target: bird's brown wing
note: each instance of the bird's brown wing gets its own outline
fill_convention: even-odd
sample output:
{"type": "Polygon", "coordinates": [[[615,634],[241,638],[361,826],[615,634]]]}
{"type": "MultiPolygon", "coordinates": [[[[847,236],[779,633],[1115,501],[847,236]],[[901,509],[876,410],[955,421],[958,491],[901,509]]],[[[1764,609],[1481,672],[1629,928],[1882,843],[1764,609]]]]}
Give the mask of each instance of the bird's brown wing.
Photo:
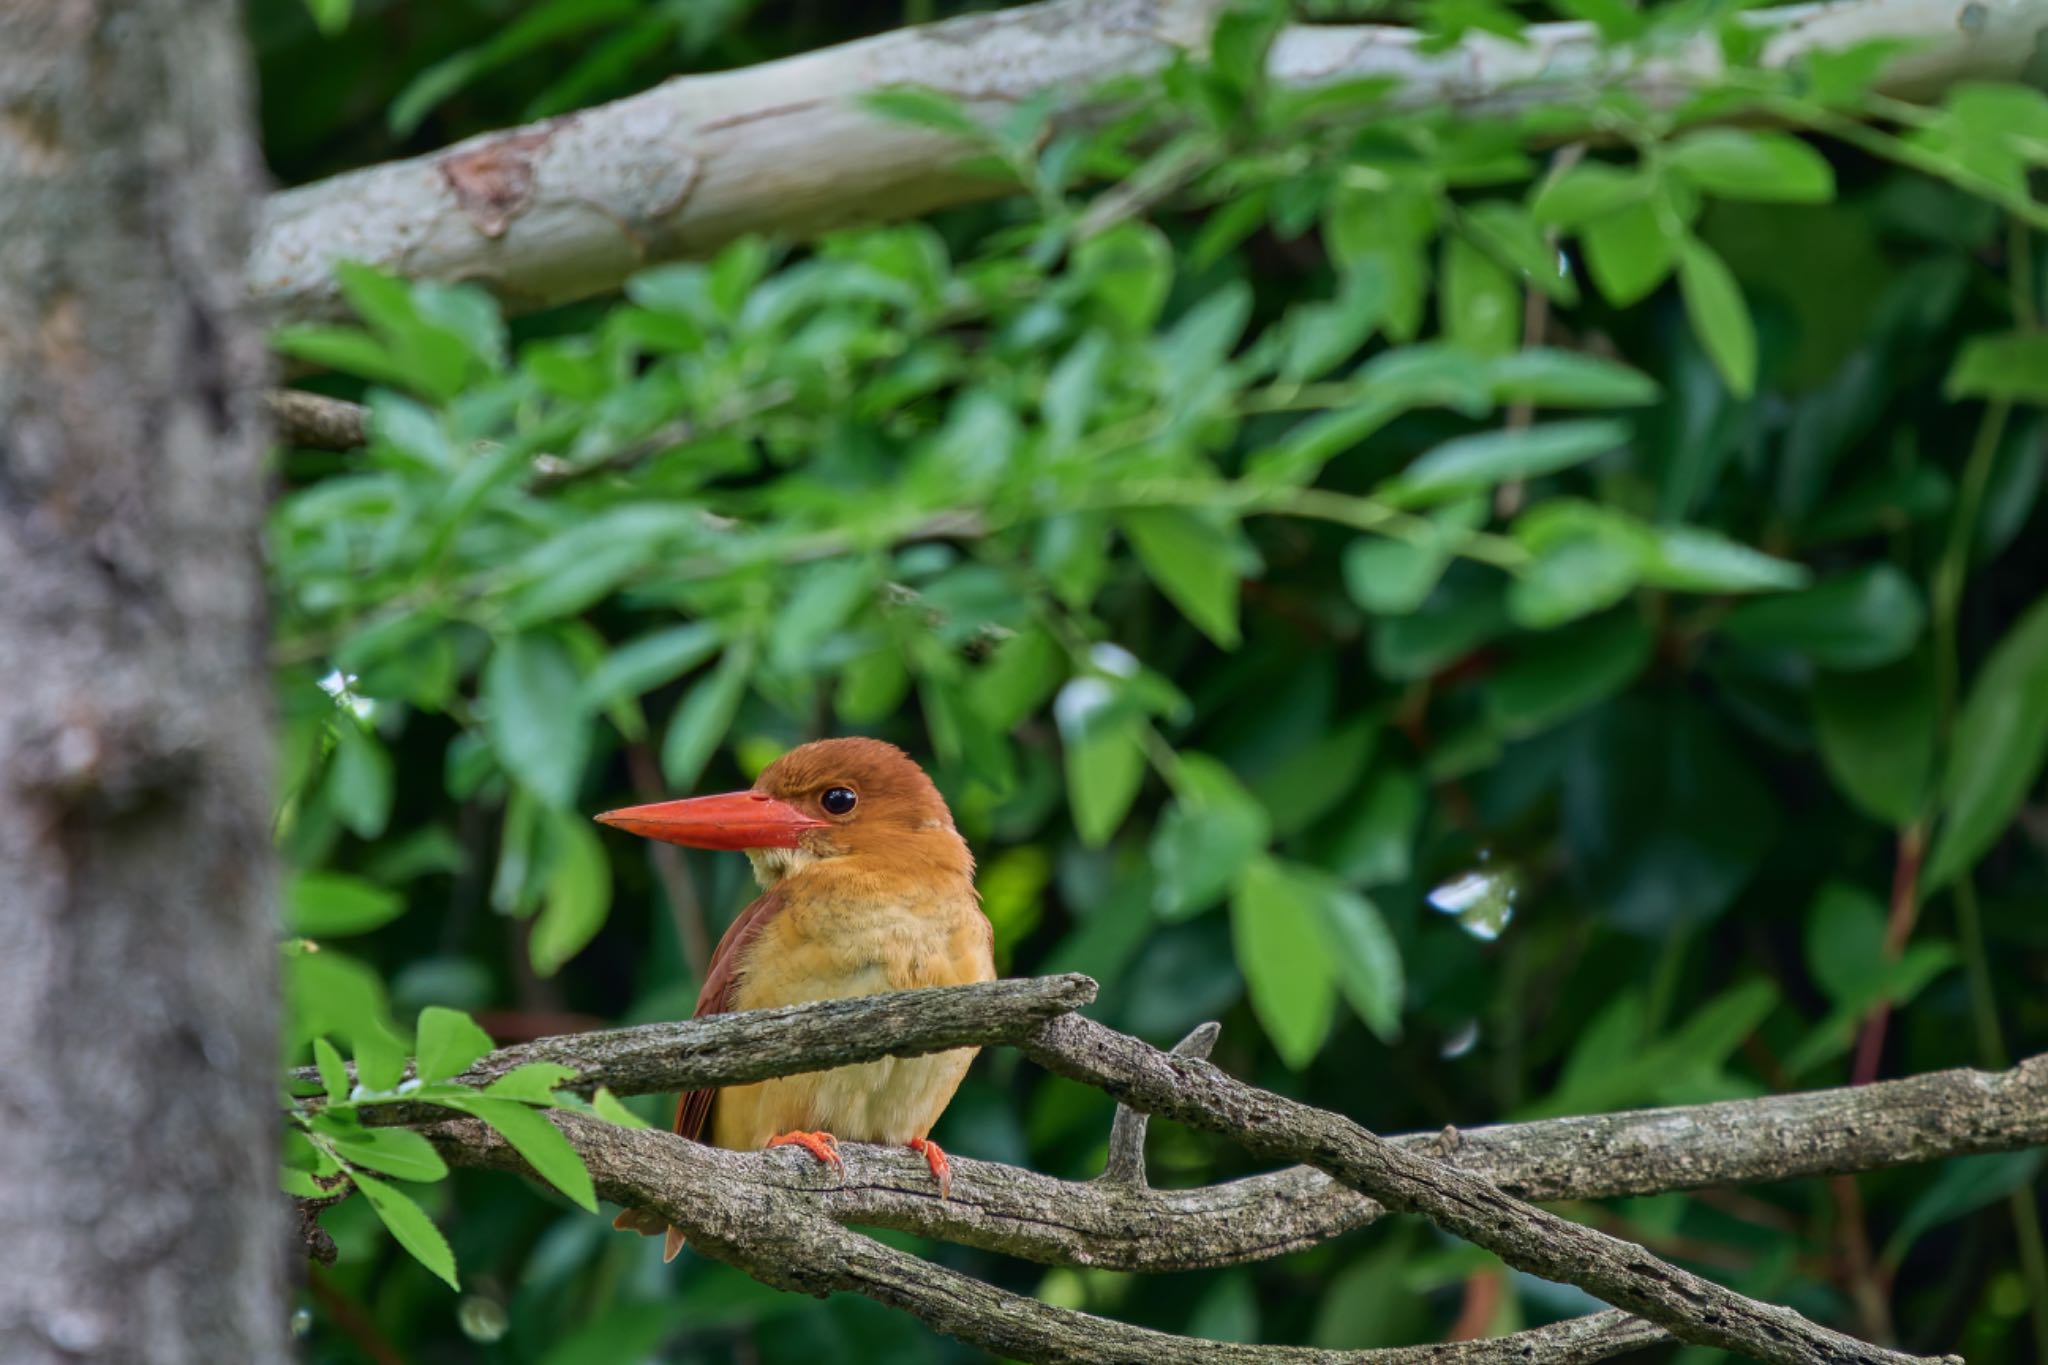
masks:
{"type": "MultiPolygon", "coordinates": [[[[693,1017],[700,1018],[730,1011],[738,982],[738,966],[746,951],[770,920],[782,909],[786,899],[779,890],[770,890],[754,901],[733,920],[715,947],[693,1017]]],[[[679,1099],[673,1131],[693,1140],[703,1141],[716,1091],[708,1088],[688,1092],[679,1099]]]]}
{"type": "MultiPolygon", "coordinates": [[[[739,964],[747,947],[782,908],[785,899],[779,891],[770,890],[746,907],[727,928],[715,948],[693,1017],[700,1018],[730,1011],[737,986],[739,964]]],[[[705,1087],[680,1096],[673,1131],[694,1141],[703,1141],[717,1090],[705,1087]]],[[[672,1261],[684,1245],[684,1233],[649,1211],[629,1208],[617,1216],[613,1227],[649,1235],[664,1235],[664,1262],[672,1261]]]]}

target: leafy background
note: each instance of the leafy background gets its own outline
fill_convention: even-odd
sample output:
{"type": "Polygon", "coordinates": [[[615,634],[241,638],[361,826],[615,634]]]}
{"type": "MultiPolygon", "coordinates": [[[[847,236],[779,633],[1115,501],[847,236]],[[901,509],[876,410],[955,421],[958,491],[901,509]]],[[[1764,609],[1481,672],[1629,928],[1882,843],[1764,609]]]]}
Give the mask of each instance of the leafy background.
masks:
{"type": "MultiPolygon", "coordinates": [[[[1021,186],[1009,200],[797,247],[754,241],[636,277],[619,297],[507,322],[475,291],[347,274],[360,325],[285,328],[277,344],[376,413],[367,452],[286,452],[272,526],[292,1042],[300,1060],[388,1067],[415,1043],[441,1077],[496,1040],[689,1014],[707,943],[749,896],[743,862],[600,835],[591,811],[745,781],[787,746],[825,733],[880,733],[927,759],[974,846],[1005,972],[1087,971],[1103,983],[1100,1017],[1162,1044],[1219,1017],[1222,1066],[1389,1131],[1747,1095],[2024,1056],[2048,1039],[2047,809],[2048,609],[2039,549],[2048,365],[2029,174],[2048,144],[2048,103],[2024,85],[1969,86],[1920,111],[1866,93],[1883,51],[1860,49],[1767,78],[1728,5],[1577,3],[1618,49],[1718,35],[1735,73],[1685,116],[1745,103],[1797,131],[1697,129],[1613,95],[1494,122],[1390,111],[1369,83],[1300,98],[1257,79],[1276,9],[1234,14],[1204,69],[1178,68],[1116,127],[1071,135],[1033,107],[980,134],[944,98],[898,91],[876,113],[964,131],[1021,186]]],[[[383,1172],[325,1216],[343,1258],[310,1278],[299,1319],[309,1360],[937,1360],[971,1354],[864,1300],[794,1298],[610,1230],[556,1153],[545,1190],[365,1136],[336,1080],[331,1115],[293,1140],[303,1169],[383,1172]]],[[[940,4],[256,1],[267,154],[286,184],[636,90],[670,74],[753,62],[951,12],[940,4]]],[[[1991,1364],[2048,1357],[2037,1152],[1862,1177],[1572,1207],[1575,1215],[1826,1321],[1991,1364]]],[[[1360,1347],[1514,1328],[1588,1307],[1422,1227],[1396,1221],[1269,1264],[1170,1278],[1039,1268],[943,1246],[920,1251],[1047,1300],[1206,1337],[1360,1347]]],[[[953,1150],[1081,1178],[1101,1168],[1109,1101],[993,1053],[977,1066],[937,1134],[953,1150]]],[[[1431,0],[1375,12],[1448,39],[1557,16],[1483,0],[1431,0]]],[[[1154,1179],[1197,1184],[1248,1169],[1229,1146],[1160,1124],[1154,1179]]],[[[494,1099],[436,1092],[529,1139],[550,1078],[528,1076],[494,1099]]]]}

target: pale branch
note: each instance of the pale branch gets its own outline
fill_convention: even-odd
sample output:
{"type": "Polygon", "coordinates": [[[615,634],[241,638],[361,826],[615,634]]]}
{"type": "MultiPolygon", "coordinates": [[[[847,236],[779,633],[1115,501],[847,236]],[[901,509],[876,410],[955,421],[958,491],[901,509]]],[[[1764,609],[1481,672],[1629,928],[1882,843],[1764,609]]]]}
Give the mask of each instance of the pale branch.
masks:
{"type": "MultiPolygon", "coordinates": [[[[1167,1334],[1043,1303],[893,1249],[841,1225],[847,1209],[833,1200],[835,1181],[807,1155],[790,1149],[759,1153],[730,1152],[695,1144],[668,1133],[618,1128],[577,1114],[552,1115],[583,1157],[601,1197],[654,1210],[684,1229],[690,1245],[773,1286],[805,1293],[856,1292],[911,1313],[933,1328],[1000,1356],[1033,1361],[1250,1365],[1581,1365],[1669,1339],[1667,1333],[1626,1313],[1611,1311],[1489,1340],[1350,1352],[1214,1342],[1167,1334]]],[[[502,1137],[474,1119],[439,1122],[423,1130],[453,1164],[534,1173],[502,1137]]],[[[897,1153],[846,1144],[848,1186],[862,1179],[853,1164],[897,1153]]],[[[943,1208],[926,1169],[921,1194],[925,1203],[943,1208]]],[[[944,1204],[961,1202],[960,1169],[956,1163],[953,1197],[944,1204]]]]}
{"type": "MultiPolygon", "coordinates": [[[[1013,190],[1013,184],[968,166],[968,147],[943,131],[884,118],[860,106],[859,96],[907,83],[947,92],[991,124],[1030,99],[1054,98],[1068,124],[1101,116],[1104,81],[1157,74],[1179,52],[1201,50],[1217,0],[1055,0],[923,25],[741,70],[676,78],[637,96],[525,127],[487,134],[426,156],[370,167],[273,195],[265,206],[247,277],[252,295],[274,320],[332,319],[345,311],[332,272],[336,261],[361,260],[413,279],[477,280],[514,311],[540,308],[616,289],[630,272],[659,261],[704,255],[751,231],[797,237],[852,224],[901,219],[1013,190]]],[[[1723,74],[1722,48],[1712,34],[1650,58],[1608,50],[1590,23],[1531,24],[1520,46],[1483,32],[1431,54],[1420,30],[1370,25],[1290,26],[1270,51],[1269,75],[1281,85],[1307,88],[1372,77],[1394,82],[1386,107],[1496,113],[1539,105],[1584,104],[1595,91],[1624,88],[1667,107],[1723,74]]],[[[1882,73],[1878,93],[1917,97],[1967,79],[2018,75],[2048,24],[2048,0],[1834,0],[1756,12],[1747,18],[1768,32],[1761,65],[1783,70],[1812,53],[1885,38],[1909,45],[1882,73]]]]}
{"type": "Polygon", "coordinates": [[[1382,1139],[1349,1120],[1239,1082],[1204,1061],[1174,1056],[1077,1015],[1052,1019],[1022,1045],[1025,1053],[1053,1072],[1101,1088],[1121,1102],[1230,1138],[1258,1155],[1305,1161],[1396,1211],[1412,1213],[1534,1275],[1569,1284],[1664,1327],[1682,1341],[1728,1349],[1784,1365],[1905,1365],[1920,1358],[1874,1346],[1811,1322],[1790,1309],[1763,1304],[1657,1258],[1641,1248],[1520,1202],[1478,1175],[1382,1139]]]}

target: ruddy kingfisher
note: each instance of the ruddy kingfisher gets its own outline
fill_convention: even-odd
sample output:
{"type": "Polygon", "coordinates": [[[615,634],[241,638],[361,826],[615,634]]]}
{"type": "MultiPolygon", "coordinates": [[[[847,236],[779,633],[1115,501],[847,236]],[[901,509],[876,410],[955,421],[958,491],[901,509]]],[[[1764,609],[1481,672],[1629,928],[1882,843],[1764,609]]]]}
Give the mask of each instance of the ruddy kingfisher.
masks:
{"type": "MultiPolygon", "coordinates": [[[[905,989],[993,981],[992,932],[973,882],[974,861],[942,797],[926,773],[902,749],[871,738],[840,738],[803,744],[768,765],[750,790],[630,807],[596,816],[604,824],[674,845],[746,852],[762,890],[717,942],[694,1017],[905,989]]],[[[797,1144],[825,1163],[841,1165],[835,1138],[910,1147],[925,1156],[944,1198],[950,1185],[949,1161],[928,1133],[950,1101],[978,1049],[968,1048],[911,1058],[894,1058],[681,1096],[674,1127],[683,1136],[734,1150],[797,1144]]],[[[665,1237],[664,1260],[672,1260],[683,1246],[684,1234],[648,1210],[628,1209],[613,1226],[665,1237]]]]}

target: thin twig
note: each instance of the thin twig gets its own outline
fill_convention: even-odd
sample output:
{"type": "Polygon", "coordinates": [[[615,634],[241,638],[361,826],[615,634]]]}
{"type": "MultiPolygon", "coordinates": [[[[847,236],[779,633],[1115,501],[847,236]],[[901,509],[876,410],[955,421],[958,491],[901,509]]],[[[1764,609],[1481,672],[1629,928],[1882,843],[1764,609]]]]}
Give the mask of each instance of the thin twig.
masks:
{"type": "MultiPolygon", "coordinates": [[[[1101,1181],[1143,1188],[1147,1184],[1145,1150],[1149,1114],[1119,1102],[1115,1112],[1108,1143],[1108,1153],[1101,1181]]],[[[1220,1033],[1220,1024],[1208,1022],[1198,1026],[1173,1047],[1171,1055],[1201,1059],[1208,1058],[1220,1033]]]]}
{"type": "Polygon", "coordinates": [[[296,389],[270,390],[263,396],[276,437],[285,445],[332,451],[347,451],[366,444],[368,437],[368,411],[362,404],[296,389]]]}

